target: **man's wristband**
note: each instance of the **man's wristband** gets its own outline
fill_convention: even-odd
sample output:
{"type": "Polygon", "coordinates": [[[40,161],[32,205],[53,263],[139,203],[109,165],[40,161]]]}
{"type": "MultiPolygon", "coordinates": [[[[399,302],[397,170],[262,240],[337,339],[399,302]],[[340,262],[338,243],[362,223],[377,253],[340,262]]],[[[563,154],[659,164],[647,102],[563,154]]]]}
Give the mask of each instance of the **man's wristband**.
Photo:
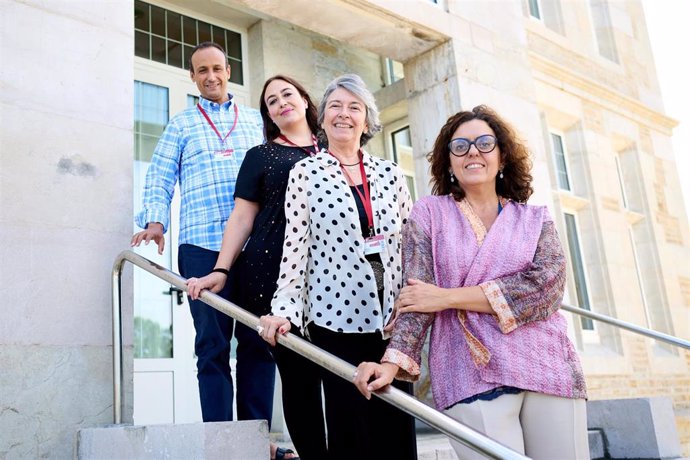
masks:
{"type": "Polygon", "coordinates": [[[229,276],[229,271],[228,269],[220,268],[215,268],[210,272],[212,273],[216,272],[224,274],[227,276],[229,276]]]}

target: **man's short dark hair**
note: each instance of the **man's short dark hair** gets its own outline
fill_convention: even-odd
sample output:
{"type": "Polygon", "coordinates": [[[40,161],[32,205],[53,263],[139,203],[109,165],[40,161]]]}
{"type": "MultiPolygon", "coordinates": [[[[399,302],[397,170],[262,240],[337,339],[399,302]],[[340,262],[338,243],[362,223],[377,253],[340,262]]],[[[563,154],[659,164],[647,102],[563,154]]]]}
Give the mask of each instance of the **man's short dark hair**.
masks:
{"type": "Polygon", "coordinates": [[[192,62],[192,56],[199,50],[212,47],[217,49],[222,52],[225,57],[226,61],[226,67],[227,65],[227,54],[222,46],[214,42],[208,41],[197,44],[193,49],[190,55],[189,54],[188,65],[189,69],[192,74],[194,73],[194,70],[192,62]]]}

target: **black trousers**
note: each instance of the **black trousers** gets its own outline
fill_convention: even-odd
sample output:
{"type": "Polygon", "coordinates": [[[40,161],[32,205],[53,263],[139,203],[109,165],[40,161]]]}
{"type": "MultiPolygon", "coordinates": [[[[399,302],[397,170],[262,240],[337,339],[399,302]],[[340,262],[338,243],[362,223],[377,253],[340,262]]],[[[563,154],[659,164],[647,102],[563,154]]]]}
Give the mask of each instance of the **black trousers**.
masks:
{"type": "MultiPolygon", "coordinates": [[[[335,460],[356,458],[360,460],[378,460],[390,458],[412,460],[417,458],[414,418],[376,397],[366,400],[352,383],[322,369],[288,368],[280,357],[276,357],[283,384],[283,404],[289,431],[299,455],[305,460],[316,458],[335,460]],[[324,455],[322,422],[315,417],[317,400],[314,394],[307,395],[308,391],[318,393],[320,402],[320,393],[315,384],[320,374],[325,398],[328,454],[324,455]],[[291,424],[288,413],[293,410],[300,413],[291,424]],[[320,450],[319,457],[310,457],[313,446],[320,450]],[[303,438],[309,446],[305,452],[299,444],[303,438]],[[308,383],[304,379],[305,375],[310,377],[308,383]]],[[[378,362],[384,353],[387,342],[382,339],[380,333],[338,333],[312,324],[307,327],[313,344],[356,366],[363,361],[378,362]]],[[[412,394],[412,385],[407,382],[394,381],[393,386],[412,394]]],[[[278,354],[290,352],[283,348],[278,354]]]]}
{"type": "MultiPolygon", "coordinates": [[[[281,345],[277,345],[273,352],[276,363],[281,376],[283,412],[288,430],[292,441],[301,460],[328,460],[328,451],[326,441],[326,431],[323,411],[322,390],[322,368],[304,357],[281,345]]],[[[293,325],[291,332],[301,337],[300,331],[293,325]]]]}
{"type": "MultiPolygon", "coordinates": [[[[233,391],[237,392],[237,414],[239,420],[264,419],[271,423],[273,407],[273,397],[275,378],[275,364],[268,344],[258,336],[256,331],[240,323],[235,324],[233,319],[201,301],[188,299],[196,332],[195,341],[195,352],[197,356],[198,381],[203,422],[233,421],[233,391]],[[231,376],[230,363],[230,343],[233,333],[238,340],[237,349],[236,389],[231,376]]],[[[184,244],[179,247],[178,266],[183,277],[200,277],[209,273],[215,265],[219,253],[192,245],[184,244]]],[[[227,299],[230,292],[230,279],[224,289],[218,294],[227,299]]]]}

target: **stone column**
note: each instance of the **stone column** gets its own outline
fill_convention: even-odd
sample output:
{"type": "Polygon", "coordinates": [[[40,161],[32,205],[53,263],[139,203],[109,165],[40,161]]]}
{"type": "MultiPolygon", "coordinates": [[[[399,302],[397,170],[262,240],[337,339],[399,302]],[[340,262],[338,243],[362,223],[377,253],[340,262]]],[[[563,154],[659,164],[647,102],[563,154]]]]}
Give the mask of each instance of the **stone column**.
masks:
{"type": "Polygon", "coordinates": [[[430,195],[431,190],[429,184],[430,174],[426,154],[432,150],[435,139],[441,127],[450,115],[460,110],[460,85],[457,72],[454,49],[454,40],[450,40],[427,52],[417,56],[406,63],[404,67],[406,88],[408,101],[408,113],[415,164],[415,181],[420,196],[430,195]]]}

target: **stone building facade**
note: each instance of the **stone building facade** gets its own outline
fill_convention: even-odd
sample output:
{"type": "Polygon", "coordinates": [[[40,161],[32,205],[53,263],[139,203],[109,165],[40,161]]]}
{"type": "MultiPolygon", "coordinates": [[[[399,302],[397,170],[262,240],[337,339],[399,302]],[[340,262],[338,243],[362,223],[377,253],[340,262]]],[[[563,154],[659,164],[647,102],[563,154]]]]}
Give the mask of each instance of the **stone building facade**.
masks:
{"type": "MultiPolygon", "coordinates": [[[[204,37],[224,37],[233,71],[230,87],[241,102],[256,107],[263,80],[280,72],[297,78],[318,99],[328,81],[345,72],[359,73],[376,95],[385,128],[368,146],[371,153],[400,162],[417,197],[429,194],[426,154],[449,114],[486,103],[511,120],[532,149],[536,192],[530,202],[549,205],[569,257],[567,302],[679,337],[690,338],[690,234],[670,140],[675,121],[665,116],[640,0],[505,0],[492,2],[449,0],[291,0],[140,0],[78,1],[1,0],[0,67],[0,231],[4,243],[0,249],[0,309],[0,457],[71,457],[76,430],[112,422],[110,271],[116,254],[128,247],[141,172],[168,117],[193,102],[194,90],[184,63],[189,47],[204,37]]],[[[154,411],[156,401],[166,407],[164,387],[179,398],[194,391],[188,314],[167,296],[166,315],[147,313],[138,291],[154,282],[126,269],[124,285],[126,421],[175,422],[196,416],[193,402],[147,418],[143,408],[154,411]]],[[[690,454],[690,354],[616,329],[568,315],[593,399],[665,395],[672,397],[686,456],[690,454]]],[[[165,259],[174,270],[174,235],[165,259]]]]}

